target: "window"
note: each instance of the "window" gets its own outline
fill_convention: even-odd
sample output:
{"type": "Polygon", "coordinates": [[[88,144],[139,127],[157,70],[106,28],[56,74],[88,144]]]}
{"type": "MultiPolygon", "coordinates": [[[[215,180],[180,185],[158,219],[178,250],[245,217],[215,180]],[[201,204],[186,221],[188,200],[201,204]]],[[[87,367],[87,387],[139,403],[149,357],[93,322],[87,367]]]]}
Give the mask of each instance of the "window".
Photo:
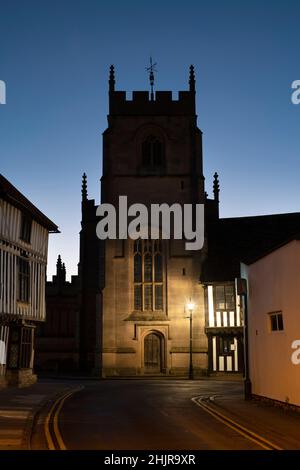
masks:
{"type": "Polygon", "coordinates": [[[142,163],[144,168],[149,169],[159,169],[163,167],[164,163],[164,147],[161,141],[155,137],[156,136],[151,135],[143,142],[142,147],[142,163]]]}
{"type": "Polygon", "coordinates": [[[8,368],[11,369],[27,369],[32,367],[33,336],[34,332],[33,328],[27,327],[16,327],[11,328],[10,338],[9,343],[8,368]]]}
{"type": "Polygon", "coordinates": [[[31,368],[32,367],[31,360],[32,356],[33,340],[33,329],[31,328],[22,328],[21,335],[20,359],[20,368],[23,369],[31,368]]]}
{"type": "Polygon", "coordinates": [[[27,216],[23,214],[22,214],[20,238],[24,241],[30,244],[31,236],[32,220],[27,216]]]}
{"type": "Polygon", "coordinates": [[[282,331],[284,328],[283,321],[283,317],[282,312],[274,312],[270,314],[269,313],[270,319],[271,332],[272,331],[282,331]]]}
{"type": "Polygon", "coordinates": [[[230,337],[222,337],[222,335],[219,339],[219,354],[222,356],[226,355],[230,355],[232,351],[232,345],[234,344],[234,340],[230,337]]]}
{"type": "Polygon", "coordinates": [[[234,286],[232,285],[224,285],[220,286],[216,286],[215,289],[215,309],[218,310],[231,310],[235,309],[235,297],[234,286]]]}
{"type": "Polygon", "coordinates": [[[137,310],[144,311],[163,310],[163,264],[161,240],[136,240],[134,244],[134,309],[137,310]]]}
{"type": "Polygon", "coordinates": [[[8,368],[10,369],[14,369],[18,368],[19,362],[19,352],[20,336],[21,332],[20,328],[16,327],[12,327],[10,333],[9,343],[8,368]]]}
{"type": "Polygon", "coordinates": [[[18,261],[18,266],[19,270],[18,275],[18,300],[22,302],[29,302],[30,280],[30,270],[29,261],[23,258],[19,258],[18,261]]]}

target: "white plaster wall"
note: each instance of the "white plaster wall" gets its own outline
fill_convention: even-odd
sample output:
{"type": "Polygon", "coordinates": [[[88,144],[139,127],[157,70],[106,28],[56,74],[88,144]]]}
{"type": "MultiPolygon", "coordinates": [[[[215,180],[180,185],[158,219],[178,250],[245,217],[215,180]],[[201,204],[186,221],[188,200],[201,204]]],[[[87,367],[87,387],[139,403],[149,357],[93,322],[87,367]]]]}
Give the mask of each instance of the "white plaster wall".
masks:
{"type": "Polygon", "coordinates": [[[242,265],[242,274],[248,278],[249,336],[249,345],[250,373],[252,384],[252,393],[300,406],[300,365],[294,365],[290,359],[294,350],[291,347],[293,340],[300,340],[300,241],[293,241],[247,267],[242,265]],[[272,332],[270,326],[269,312],[282,310],[285,330],[272,332]]]}

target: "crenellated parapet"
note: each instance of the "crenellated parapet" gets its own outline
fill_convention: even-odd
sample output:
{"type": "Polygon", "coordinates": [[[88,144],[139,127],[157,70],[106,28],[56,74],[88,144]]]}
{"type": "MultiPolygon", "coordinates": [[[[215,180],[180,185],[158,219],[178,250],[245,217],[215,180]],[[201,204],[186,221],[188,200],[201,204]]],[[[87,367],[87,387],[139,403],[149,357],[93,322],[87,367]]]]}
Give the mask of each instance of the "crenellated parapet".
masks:
{"type": "Polygon", "coordinates": [[[173,99],[172,95],[172,91],[156,91],[153,97],[149,91],[133,91],[131,100],[127,99],[126,95],[126,91],[121,91],[115,90],[115,74],[113,66],[111,65],[109,79],[109,115],[172,115],[195,115],[195,80],[194,67],[190,66],[189,86],[189,90],[178,92],[178,99],[173,99]]]}
{"type": "Polygon", "coordinates": [[[172,99],[172,91],[156,91],[154,100],[151,100],[149,91],[132,91],[132,100],[126,100],[126,91],[114,91],[110,92],[109,109],[109,114],[114,115],[195,115],[195,94],[190,91],[179,91],[177,100],[172,99]]]}

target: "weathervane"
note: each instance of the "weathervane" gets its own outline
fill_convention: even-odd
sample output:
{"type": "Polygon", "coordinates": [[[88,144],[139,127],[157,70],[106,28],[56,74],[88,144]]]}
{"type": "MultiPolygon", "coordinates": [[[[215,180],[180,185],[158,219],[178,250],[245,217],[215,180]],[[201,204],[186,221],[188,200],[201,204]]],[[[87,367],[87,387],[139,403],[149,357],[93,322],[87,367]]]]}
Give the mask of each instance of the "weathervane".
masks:
{"type": "Polygon", "coordinates": [[[151,55],[150,57],[150,66],[148,67],[146,67],[147,72],[149,72],[149,76],[151,91],[151,96],[150,94],[151,100],[152,101],[154,101],[154,94],[153,90],[154,84],[154,72],[156,72],[155,66],[158,64],[156,63],[153,64],[151,55]]]}

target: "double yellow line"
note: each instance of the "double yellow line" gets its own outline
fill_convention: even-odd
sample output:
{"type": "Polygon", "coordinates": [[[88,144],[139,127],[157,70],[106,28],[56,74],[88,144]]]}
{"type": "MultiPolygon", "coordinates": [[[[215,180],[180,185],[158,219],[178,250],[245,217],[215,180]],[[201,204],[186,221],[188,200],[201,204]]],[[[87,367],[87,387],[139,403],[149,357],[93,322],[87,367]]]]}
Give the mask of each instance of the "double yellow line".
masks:
{"type": "MultiPolygon", "coordinates": [[[[212,407],[207,404],[208,399],[200,396],[191,399],[194,403],[216,419],[245,438],[253,442],[265,450],[284,450],[277,445],[249,429],[212,407]]],[[[67,450],[67,448],[62,437],[59,426],[59,415],[64,404],[67,399],[77,392],[84,388],[81,386],[66,393],[58,398],[53,404],[46,417],[44,425],[44,430],[48,448],[50,450],[67,450]]]]}
{"type": "Polygon", "coordinates": [[[235,431],[247,439],[255,443],[262,448],[266,450],[284,450],[272,442],[268,440],[235,421],[214,408],[207,404],[207,400],[202,397],[195,397],[191,399],[195,404],[211,415],[216,419],[235,431]]]}
{"type": "Polygon", "coordinates": [[[58,398],[54,403],[50,409],[46,417],[44,425],[44,431],[48,448],[50,450],[67,450],[66,446],[62,437],[59,426],[59,415],[62,408],[66,400],[74,394],[84,388],[81,386],[66,393],[58,398]]]}

